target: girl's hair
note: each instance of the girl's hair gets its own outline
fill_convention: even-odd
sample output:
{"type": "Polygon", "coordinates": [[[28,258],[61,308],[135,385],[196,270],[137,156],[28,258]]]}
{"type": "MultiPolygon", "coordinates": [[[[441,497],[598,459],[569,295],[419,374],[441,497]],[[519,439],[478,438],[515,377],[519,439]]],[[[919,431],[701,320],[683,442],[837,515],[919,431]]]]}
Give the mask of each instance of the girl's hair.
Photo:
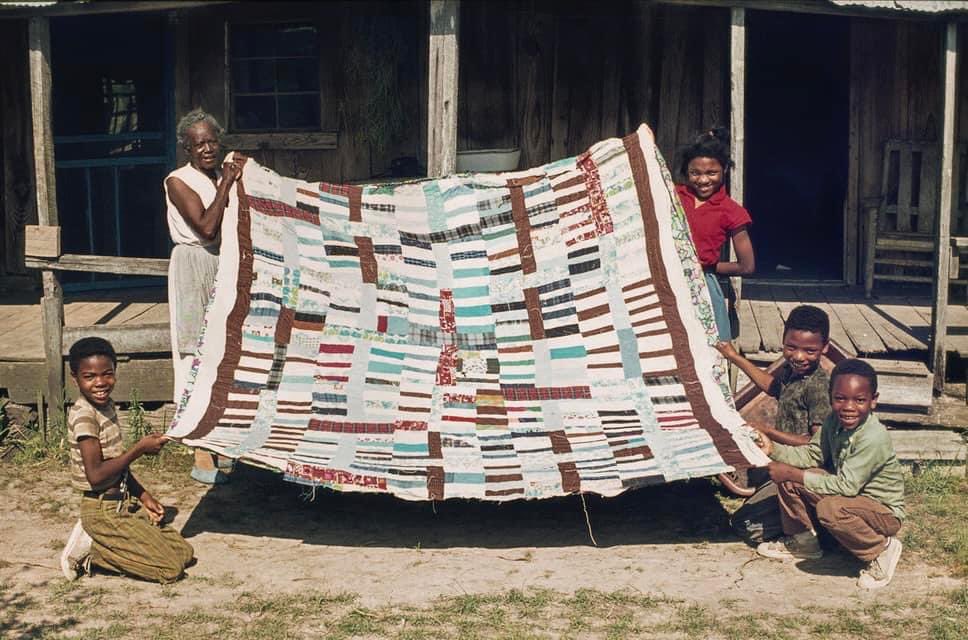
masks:
{"type": "Polygon", "coordinates": [[[200,122],[206,122],[211,125],[216,135],[220,140],[225,131],[213,116],[200,108],[196,108],[186,114],[178,123],[176,130],[176,139],[180,146],[185,147],[188,143],[187,133],[189,129],[200,122]]]}
{"type": "Polygon", "coordinates": [[[682,176],[687,177],[689,162],[698,157],[704,157],[713,158],[719,161],[723,168],[724,172],[733,166],[729,151],[729,130],[724,127],[714,127],[699,134],[693,143],[686,147],[681,153],[682,160],[680,170],[682,176]]]}

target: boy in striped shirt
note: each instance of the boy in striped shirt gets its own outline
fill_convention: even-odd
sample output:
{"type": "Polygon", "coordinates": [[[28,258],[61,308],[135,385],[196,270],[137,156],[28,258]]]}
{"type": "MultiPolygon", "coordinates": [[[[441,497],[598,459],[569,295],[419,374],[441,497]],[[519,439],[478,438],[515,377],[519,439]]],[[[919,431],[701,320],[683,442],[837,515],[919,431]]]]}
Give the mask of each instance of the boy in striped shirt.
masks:
{"type": "Polygon", "coordinates": [[[115,407],[111,395],[115,382],[116,355],[111,344],[103,338],[89,337],[78,341],[70,348],[69,357],[71,375],[80,393],[68,415],[68,438],[70,445],[71,485],[81,492],[81,519],[75,526],[61,557],[61,568],[66,578],[72,580],[89,571],[92,566],[165,584],[177,580],[193,559],[193,549],[178,532],[162,523],[164,508],[140,483],[129,470],[130,464],[140,456],[157,454],[168,440],[163,434],[148,434],[125,452],[115,407]]]}

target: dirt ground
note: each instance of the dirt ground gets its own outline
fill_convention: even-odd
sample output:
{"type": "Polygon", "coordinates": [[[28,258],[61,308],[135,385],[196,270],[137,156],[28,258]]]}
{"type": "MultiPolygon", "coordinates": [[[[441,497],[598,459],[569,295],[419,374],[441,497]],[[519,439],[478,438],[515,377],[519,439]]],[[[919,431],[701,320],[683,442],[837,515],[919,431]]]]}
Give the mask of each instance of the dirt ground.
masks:
{"type": "Polygon", "coordinates": [[[209,489],[187,479],[187,455],[182,469],[143,468],[138,474],[163,503],[177,509],[173,523],[194,546],[198,561],[180,584],[162,586],[101,574],[69,585],[58,570],[58,554],[76,517],[77,505],[64,472],[0,462],[0,612],[11,637],[46,637],[50,629],[70,636],[85,630],[83,607],[110,602],[112,607],[158,616],[172,616],[202,603],[215,610],[229,606],[241,592],[296,593],[307,590],[358,593],[360,606],[427,605],[440,596],[545,588],[567,593],[585,588],[607,591],[624,590],[706,606],[767,613],[794,613],[804,601],[819,608],[918,602],[958,587],[962,583],[915,553],[904,554],[892,586],[870,593],[854,586],[860,564],[842,552],[829,553],[823,560],[790,565],[759,558],[728,530],[728,504],[712,481],[700,480],[633,491],[612,499],[586,497],[588,517],[597,546],[592,543],[580,498],[501,504],[471,502],[409,503],[386,496],[317,492],[314,498],[272,473],[244,466],[235,471],[230,484],[209,489]],[[64,606],[65,601],[77,603],[76,610],[64,606]]]}

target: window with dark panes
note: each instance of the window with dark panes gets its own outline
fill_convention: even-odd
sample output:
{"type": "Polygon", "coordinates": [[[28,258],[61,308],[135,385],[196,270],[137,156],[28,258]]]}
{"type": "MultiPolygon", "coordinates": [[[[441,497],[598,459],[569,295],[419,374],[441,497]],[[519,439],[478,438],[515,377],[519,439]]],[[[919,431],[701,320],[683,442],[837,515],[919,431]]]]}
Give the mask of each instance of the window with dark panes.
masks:
{"type": "Polygon", "coordinates": [[[320,128],[319,60],[318,33],[316,27],[309,24],[231,24],[230,29],[231,110],[231,130],[236,131],[314,131],[320,128]]]}

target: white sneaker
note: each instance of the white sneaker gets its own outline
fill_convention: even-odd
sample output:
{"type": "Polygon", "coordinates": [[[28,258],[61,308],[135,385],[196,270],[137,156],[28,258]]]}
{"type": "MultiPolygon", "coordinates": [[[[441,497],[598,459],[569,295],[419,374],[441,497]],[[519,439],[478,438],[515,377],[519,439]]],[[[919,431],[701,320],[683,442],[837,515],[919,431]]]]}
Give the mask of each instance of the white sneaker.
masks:
{"type": "Polygon", "coordinates": [[[888,585],[892,579],[902,551],[902,543],[895,537],[889,537],[887,546],[883,552],[863,569],[858,579],[858,586],[867,589],[876,589],[888,585]]]}
{"type": "Polygon", "coordinates": [[[66,579],[73,581],[85,573],[89,564],[92,539],[84,530],[79,519],[71,532],[60,557],[60,564],[62,572],[66,579]]]}
{"type": "Polygon", "coordinates": [[[820,559],[824,554],[815,535],[806,542],[802,542],[793,536],[786,536],[774,541],[764,542],[758,545],[756,549],[757,553],[764,557],[780,560],[813,560],[820,559]]]}

